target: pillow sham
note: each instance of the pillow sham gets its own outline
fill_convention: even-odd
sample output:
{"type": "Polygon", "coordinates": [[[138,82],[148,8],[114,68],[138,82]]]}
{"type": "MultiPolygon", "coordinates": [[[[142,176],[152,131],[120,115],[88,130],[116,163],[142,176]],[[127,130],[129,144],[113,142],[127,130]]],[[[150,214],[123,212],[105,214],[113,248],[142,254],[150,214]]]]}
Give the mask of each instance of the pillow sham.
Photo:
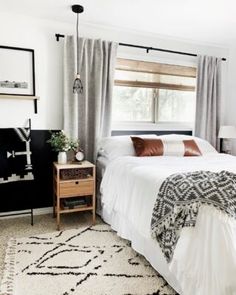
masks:
{"type": "Polygon", "coordinates": [[[136,155],[141,157],[144,156],[200,156],[202,155],[196,143],[193,139],[188,140],[176,141],[171,140],[171,141],[166,140],[162,139],[146,139],[138,137],[131,137],[136,153],[136,155]]]}
{"type": "MultiPolygon", "coordinates": [[[[123,156],[135,156],[135,152],[134,147],[130,138],[130,135],[124,135],[120,136],[114,136],[102,138],[99,143],[98,152],[98,156],[102,156],[109,160],[112,160],[118,157],[123,156]]],[[[153,134],[146,134],[142,135],[139,135],[143,138],[157,138],[157,135],[153,134]]]]}
{"type": "Polygon", "coordinates": [[[203,155],[211,153],[218,153],[216,150],[208,141],[201,138],[189,135],[173,134],[167,134],[169,135],[164,135],[158,136],[158,138],[163,139],[170,141],[177,141],[188,140],[193,139],[197,144],[199,149],[202,154],[203,155]]]}

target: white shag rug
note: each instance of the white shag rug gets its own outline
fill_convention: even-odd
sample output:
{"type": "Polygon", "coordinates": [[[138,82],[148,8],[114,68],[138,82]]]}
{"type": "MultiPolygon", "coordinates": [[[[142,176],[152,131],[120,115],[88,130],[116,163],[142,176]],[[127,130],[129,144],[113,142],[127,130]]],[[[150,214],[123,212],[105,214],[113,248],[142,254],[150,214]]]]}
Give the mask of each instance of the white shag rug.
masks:
{"type": "Polygon", "coordinates": [[[10,240],[6,253],[5,266],[3,278],[0,287],[0,295],[79,295],[83,294],[90,295],[145,295],[149,294],[164,295],[174,295],[176,294],[142,256],[136,253],[130,246],[129,242],[117,236],[115,232],[105,223],[81,229],[76,229],[10,240]]]}

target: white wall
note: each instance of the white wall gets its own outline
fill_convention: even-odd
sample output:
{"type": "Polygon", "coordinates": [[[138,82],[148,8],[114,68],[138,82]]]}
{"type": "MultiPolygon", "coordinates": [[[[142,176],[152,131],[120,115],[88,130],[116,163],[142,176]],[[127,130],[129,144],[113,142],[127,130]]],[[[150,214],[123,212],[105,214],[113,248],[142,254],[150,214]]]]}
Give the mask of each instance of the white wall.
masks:
{"type": "MultiPolygon", "coordinates": [[[[36,73],[36,93],[40,98],[38,105],[38,114],[34,114],[33,102],[21,100],[0,99],[0,128],[7,127],[23,126],[28,118],[32,118],[32,129],[55,129],[62,128],[63,116],[63,105],[62,101],[63,95],[62,87],[63,45],[63,39],[59,42],[55,41],[55,33],[70,34],[74,33],[74,25],[41,19],[36,19],[20,15],[0,13],[0,45],[33,48],[35,51],[36,73]]],[[[148,46],[164,48],[195,53],[228,57],[228,49],[208,45],[189,43],[179,40],[167,39],[151,34],[141,35],[136,32],[121,31],[116,28],[108,28],[81,23],[80,27],[81,35],[87,37],[98,38],[148,46]]],[[[190,65],[194,64],[196,59],[193,57],[152,52],[147,55],[143,50],[135,49],[124,47],[119,47],[119,56],[128,57],[139,57],[145,60],[155,60],[190,65]]],[[[233,67],[236,73],[236,57],[233,67]]],[[[227,63],[225,63],[225,73],[227,70],[227,63]]]]}
{"type": "Polygon", "coordinates": [[[0,16],[0,44],[10,46],[31,48],[35,50],[35,64],[36,86],[36,93],[40,98],[38,105],[38,114],[34,114],[33,102],[31,101],[4,99],[0,99],[0,127],[23,126],[28,118],[32,118],[32,127],[36,129],[57,128],[61,127],[62,105],[62,60],[61,56],[62,48],[62,44],[55,42],[54,34],[56,29],[61,29],[60,24],[48,21],[37,20],[21,16],[2,14],[0,16]]]}

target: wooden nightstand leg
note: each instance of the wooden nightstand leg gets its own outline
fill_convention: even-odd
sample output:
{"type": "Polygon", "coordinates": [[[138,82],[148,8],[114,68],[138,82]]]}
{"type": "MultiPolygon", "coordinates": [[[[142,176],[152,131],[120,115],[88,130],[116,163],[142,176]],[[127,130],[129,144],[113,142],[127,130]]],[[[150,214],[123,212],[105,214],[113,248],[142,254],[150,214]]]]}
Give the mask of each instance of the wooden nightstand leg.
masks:
{"type": "Polygon", "coordinates": [[[92,221],[94,225],[96,222],[96,213],[95,206],[94,206],[92,214],[93,216],[92,217],[92,221]]]}
{"type": "Polygon", "coordinates": [[[93,188],[92,204],[93,206],[93,224],[97,223],[96,222],[96,170],[94,165],[93,170],[93,181],[94,179],[93,188]]]}
{"type": "Polygon", "coordinates": [[[57,230],[60,230],[60,199],[57,198],[57,230]]]}

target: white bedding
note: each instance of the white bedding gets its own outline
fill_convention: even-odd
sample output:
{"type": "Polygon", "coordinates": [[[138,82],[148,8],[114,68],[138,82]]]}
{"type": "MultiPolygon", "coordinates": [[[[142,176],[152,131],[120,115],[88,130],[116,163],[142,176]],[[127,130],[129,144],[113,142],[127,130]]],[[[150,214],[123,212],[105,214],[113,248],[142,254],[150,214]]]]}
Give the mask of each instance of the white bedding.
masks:
{"type": "Polygon", "coordinates": [[[124,238],[131,240],[133,247],[147,258],[160,274],[164,276],[171,286],[182,295],[236,295],[236,221],[229,218],[224,214],[208,206],[204,206],[199,212],[196,227],[183,229],[181,236],[177,244],[174,256],[170,265],[167,264],[156,241],[151,238],[150,227],[152,212],[158,191],[165,178],[174,173],[201,170],[219,171],[226,170],[236,173],[236,157],[222,154],[213,153],[200,157],[134,157],[128,156],[120,157],[110,162],[106,169],[101,186],[103,210],[102,208],[102,217],[124,238]]]}

